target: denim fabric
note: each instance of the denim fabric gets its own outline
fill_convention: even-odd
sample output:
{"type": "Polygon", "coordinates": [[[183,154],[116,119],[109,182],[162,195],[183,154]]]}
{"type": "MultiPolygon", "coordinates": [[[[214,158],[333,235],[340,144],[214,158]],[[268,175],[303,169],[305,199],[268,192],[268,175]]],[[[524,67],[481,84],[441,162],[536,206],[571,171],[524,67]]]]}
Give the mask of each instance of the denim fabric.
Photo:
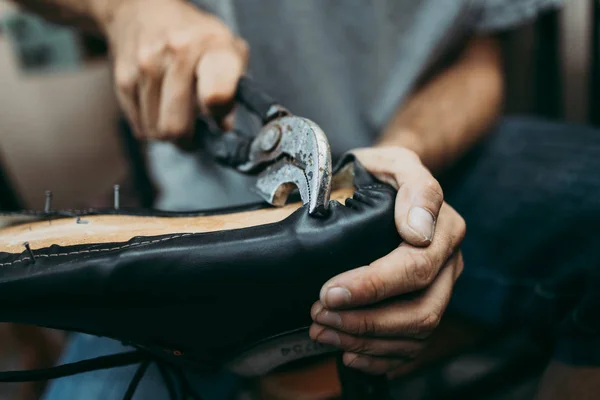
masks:
{"type": "MultiPolygon", "coordinates": [[[[138,367],[137,365],[113,368],[85,373],[58,379],[51,383],[43,400],[118,400],[122,399],[138,367]]],[[[108,355],[132,350],[132,348],[124,346],[119,342],[110,339],[82,334],[74,334],[71,339],[60,363],[74,362],[104,355],[108,355]]],[[[213,375],[199,375],[188,373],[187,377],[194,391],[201,396],[203,400],[229,400],[234,399],[239,388],[241,378],[229,373],[224,373],[213,375]]],[[[155,363],[150,365],[134,394],[133,400],[171,400],[164,381],[155,363]]],[[[176,379],[170,373],[170,378],[175,385],[179,397],[181,389],[176,379]]]]}
{"type": "Polygon", "coordinates": [[[500,123],[486,141],[476,148],[441,180],[446,199],[467,221],[467,234],[462,246],[466,269],[457,282],[449,311],[497,326],[517,325],[547,337],[554,337],[558,340],[556,357],[571,364],[600,365],[600,219],[600,131],[587,127],[555,123],[527,118],[507,118],[500,123]]]}

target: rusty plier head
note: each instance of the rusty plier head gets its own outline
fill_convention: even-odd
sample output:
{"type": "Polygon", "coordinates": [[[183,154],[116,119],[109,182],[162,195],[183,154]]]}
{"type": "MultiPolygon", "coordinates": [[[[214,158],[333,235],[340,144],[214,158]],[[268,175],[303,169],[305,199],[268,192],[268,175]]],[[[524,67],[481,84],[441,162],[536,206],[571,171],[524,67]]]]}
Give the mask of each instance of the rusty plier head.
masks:
{"type": "Polygon", "coordinates": [[[304,204],[308,206],[308,210],[311,215],[321,214],[327,210],[331,190],[332,168],[331,151],[327,138],[319,126],[308,119],[293,115],[256,86],[249,78],[243,77],[239,82],[235,98],[249,110],[261,118],[263,125],[258,134],[251,138],[235,132],[219,133],[211,145],[212,151],[220,162],[246,174],[257,174],[256,192],[268,203],[278,206],[284,205],[291,192],[297,188],[304,204]]]}
{"type": "Polygon", "coordinates": [[[273,120],[264,126],[251,144],[249,149],[248,162],[236,167],[243,172],[249,172],[258,168],[264,167],[258,176],[256,191],[264,199],[271,204],[278,206],[284,205],[291,192],[297,187],[304,205],[308,205],[309,214],[320,214],[327,210],[330,196],[332,169],[331,150],[327,139],[321,128],[313,122],[305,118],[291,115],[287,115],[273,120]]]}

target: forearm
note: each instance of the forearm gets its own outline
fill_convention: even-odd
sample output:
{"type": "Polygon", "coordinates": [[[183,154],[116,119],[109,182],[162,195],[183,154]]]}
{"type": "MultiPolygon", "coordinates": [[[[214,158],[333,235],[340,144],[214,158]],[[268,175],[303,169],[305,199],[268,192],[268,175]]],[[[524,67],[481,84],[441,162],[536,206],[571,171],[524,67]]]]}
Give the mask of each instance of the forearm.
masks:
{"type": "Polygon", "coordinates": [[[102,33],[103,27],[110,21],[112,13],[119,5],[128,0],[12,0],[26,9],[54,22],[70,25],[91,32],[98,33],[102,33]]]}
{"type": "Polygon", "coordinates": [[[490,128],[497,118],[501,109],[503,94],[503,79],[500,47],[493,38],[474,38],[456,62],[429,82],[414,94],[392,119],[382,134],[378,145],[396,145],[409,148],[417,153],[427,167],[435,171],[444,167],[456,159],[472,146],[490,128]]]}

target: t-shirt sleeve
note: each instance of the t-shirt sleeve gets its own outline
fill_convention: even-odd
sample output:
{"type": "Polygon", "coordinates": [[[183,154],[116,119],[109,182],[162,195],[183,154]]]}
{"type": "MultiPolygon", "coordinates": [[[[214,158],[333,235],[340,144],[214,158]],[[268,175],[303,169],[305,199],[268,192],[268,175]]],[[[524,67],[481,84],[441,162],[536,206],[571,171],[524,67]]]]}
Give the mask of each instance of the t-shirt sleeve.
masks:
{"type": "Polygon", "coordinates": [[[527,22],[534,19],[540,12],[548,10],[560,8],[563,4],[564,0],[475,0],[477,7],[477,17],[475,21],[475,29],[480,32],[490,32],[507,29],[527,22]]]}

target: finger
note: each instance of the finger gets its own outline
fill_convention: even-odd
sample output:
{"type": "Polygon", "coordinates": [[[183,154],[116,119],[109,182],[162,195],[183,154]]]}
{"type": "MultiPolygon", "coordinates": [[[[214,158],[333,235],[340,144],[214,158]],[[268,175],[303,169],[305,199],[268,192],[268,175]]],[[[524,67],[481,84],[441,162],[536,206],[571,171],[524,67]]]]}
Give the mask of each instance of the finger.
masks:
{"type": "Polygon", "coordinates": [[[337,311],[326,309],[318,301],[311,310],[311,315],[316,323],[356,336],[373,338],[377,337],[414,338],[423,339],[430,335],[437,326],[449,302],[456,277],[456,271],[460,259],[457,253],[442,270],[437,278],[425,292],[412,298],[395,300],[376,305],[372,307],[341,311],[337,311]]]}
{"type": "Polygon", "coordinates": [[[126,66],[115,66],[115,72],[116,96],[120,107],[129,123],[135,137],[141,140],[144,136],[139,113],[137,90],[137,72],[134,67],[126,66]]]}
{"type": "Polygon", "coordinates": [[[245,45],[232,41],[211,44],[202,54],[196,69],[197,85],[196,91],[201,112],[212,116],[219,122],[231,112],[238,81],[243,74],[246,68],[248,54],[245,45]]]}
{"type": "Polygon", "coordinates": [[[450,207],[445,202],[441,209],[437,228],[431,245],[423,248],[416,248],[404,243],[387,255],[366,266],[347,271],[333,278],[325,284],[321,290],[320,297],[321,302],[329,309],[348,308],[376,303],[389,298],[423,289],[431,284],[441,268],[455,251],[464,237],[465,231],[465,221],[450,207]]]}
{"type": "Polygon", "coordinates": [[[114,73],[115,91],[118,102],[136,137],[141,139],[143,134],[142,131],[137,94],[138,92],[138,86],[139,70],[134,55],[134,50],[137,45],[137,41],[135,35],[129,35],[129,40],[120,42],[119,47],[115,49],[117,56],[114,65],[114,73]]]}
{"type": "Polygon", "coordinates": [[[170,56],[168,66],[162,84],[159,109],[158,130],[159,138],[165,140],[179,140],[191,134],[194,117],[194,111],[196,107],[194,96],[195,67],[201,54],[201,48],[190,44],[187,38],[174,38],[169,45],[170,56]]]}
{"type": "Polygon", "coordinates": [[[432,240],[435,228],[436,220],[443,201],[443,193],[440,185],[427,170],[423,167],[414,166],[410,179],[406,179],[398,191],[395,204],[395,218],[396,226],[401,237],[407,242],[416,246],[425,246],[430,244],[432,240]]]}
{"type": "Polygon", "coordinates": [[[343,361],[346,366],[357,369],[364,372],[375,375],[381,375],[391,371],[406,363],[404,360],[382,358],[357,354],[349,352],[343,354],[343,361]]]}
{"type": "Polygon", "coordinates": [[[378,339],[359,337],[331,329],[319,324],[313,324],[309,331],[310,337],[317,342],[335,346],[343,350],[359,354],[375,356],[380,356],[395,357],[409,360],[413,359],[424,349],[426,342],[417,340],[399,339],[378,339]]]}
{"type": "Polygon", "coordinates": [[[233,110],[225,117],[222,120],[220,125],[221,129],[222,129],[227,132],[233,130],[233,129],[235,125],[235,119],[236,107],[234,106],[233,110]]]}
{"type": "Polygon", "coordinates": [[[456,267],[454,269],[455,274],[454,275],[454,280],[456,283],[456,281],[460,276],[464,270],[464,259],[462,253],[462,251],[459,251],[457,255],[456,263],[456,267]]]}
{"type": "Polygon", "coordinates": [[[382,181],[390,183],[398,189],[396,200],[395,219],[398,230],[402,238],[407,242],[416,246],[424,246],[429,244],[433,237],[437,217],[443,201],[443,192],[438,182],[424,166],[414,152],[398,147],[358,149],[353,152],[367,169],[382,181]]]}
{"type": "Polygon", "coordinates": [[[165,56],[165,46],[164,41],[150,44],[141,47],[138,53],[138,64],[141,74],[139,82],[139,102],[142,127],[147,137],[156,139],[160,139],[158,132],[158,123],[162,80],[165,69],[164,54],[165,56]]]}

